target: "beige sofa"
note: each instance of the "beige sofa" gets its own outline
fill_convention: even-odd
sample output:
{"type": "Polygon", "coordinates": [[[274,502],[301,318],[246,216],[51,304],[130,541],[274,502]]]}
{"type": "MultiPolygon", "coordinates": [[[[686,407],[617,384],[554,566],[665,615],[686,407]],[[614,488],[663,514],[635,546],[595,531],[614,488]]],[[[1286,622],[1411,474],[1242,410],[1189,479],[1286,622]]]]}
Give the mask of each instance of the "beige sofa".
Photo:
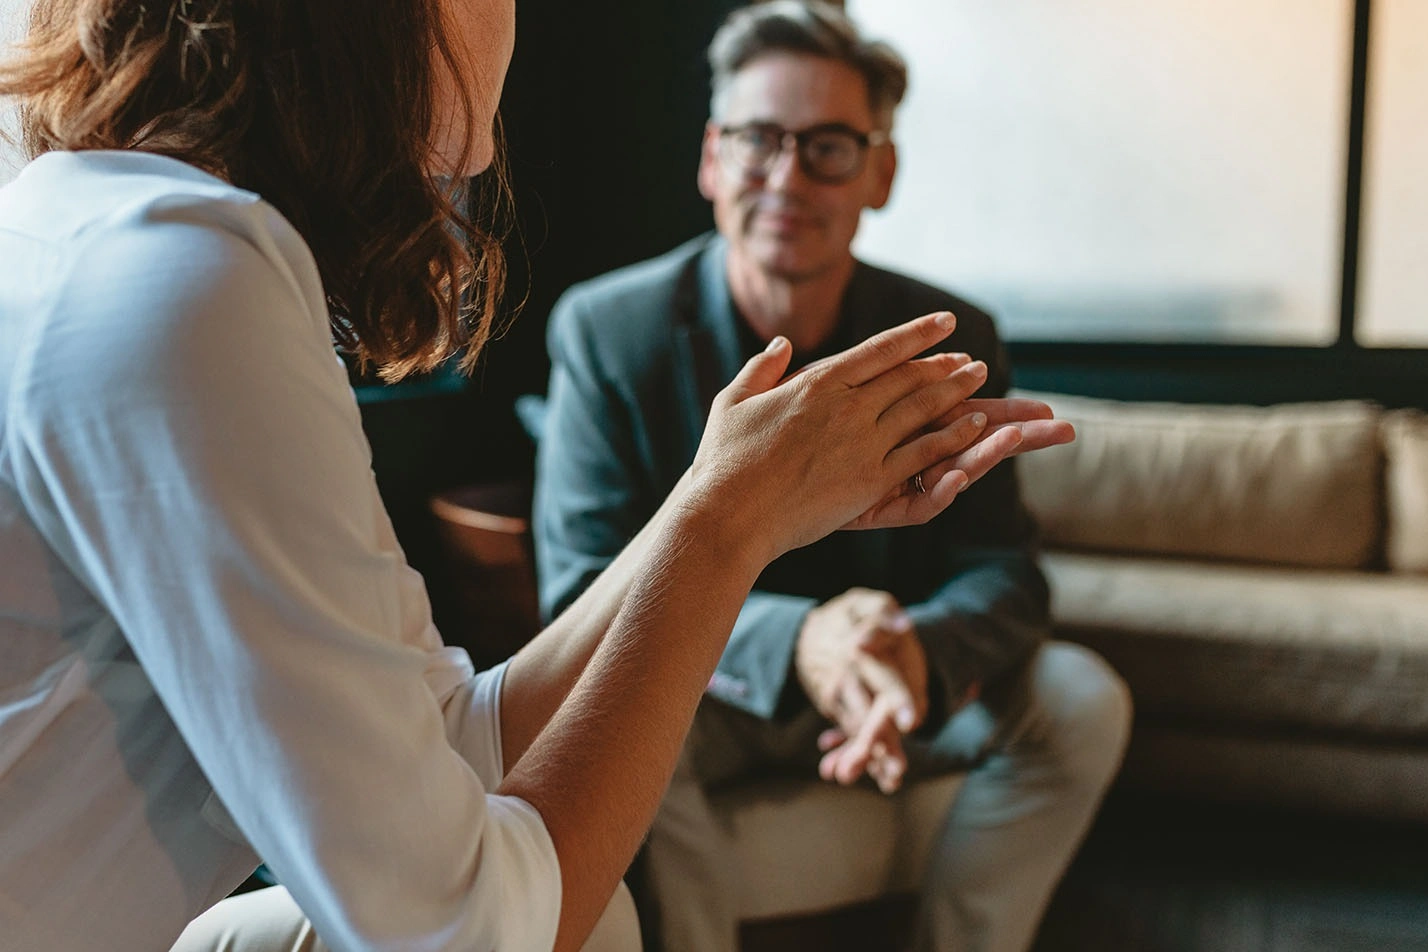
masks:
{"type": "Polygon", "coordinates": [[[1385,412],[1370,403],[1344,402],[1254,407],[1136,403],[1036,393],[1079,428],[1077,442],[1026,457],[1019,463],[1025,498],[1042,525],[1057,636],[1093,646],[1125,676],[1136,699],[1137,722],[1121,783],[1202,795],[1394,817],[1428,818],[1428,415],[1412,410],[1385,412]]]}

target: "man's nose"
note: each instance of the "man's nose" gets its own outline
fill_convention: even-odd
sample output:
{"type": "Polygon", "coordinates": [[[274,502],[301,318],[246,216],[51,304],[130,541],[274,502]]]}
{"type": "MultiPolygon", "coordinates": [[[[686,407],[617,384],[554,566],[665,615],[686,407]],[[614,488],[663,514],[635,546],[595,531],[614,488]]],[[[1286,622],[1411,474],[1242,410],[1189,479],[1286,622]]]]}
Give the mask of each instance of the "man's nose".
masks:
{"type": "Polygon", "coordinates": [[[765,176],[765,186],[778,191],[797,185],[803,175],[799,157],[797,143],[791,135],[786,135],[779,151],[772,159],[765,176]]]}

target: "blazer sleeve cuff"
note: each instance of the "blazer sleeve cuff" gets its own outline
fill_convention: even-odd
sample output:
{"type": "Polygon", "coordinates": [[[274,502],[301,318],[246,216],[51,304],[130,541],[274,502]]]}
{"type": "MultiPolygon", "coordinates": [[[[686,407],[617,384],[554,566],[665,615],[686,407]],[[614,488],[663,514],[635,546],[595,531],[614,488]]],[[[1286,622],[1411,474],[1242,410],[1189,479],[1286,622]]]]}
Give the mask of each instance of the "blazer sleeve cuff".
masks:
{"type": "Polygon", "coordinates": [[[730,639],[708,688],[708,695],[766,721],[773,718],[792,672],[794,650],[799,632],[809,611],[818,604],[817,599],[755,591],[745,603],[736,622],[730,639]]]}

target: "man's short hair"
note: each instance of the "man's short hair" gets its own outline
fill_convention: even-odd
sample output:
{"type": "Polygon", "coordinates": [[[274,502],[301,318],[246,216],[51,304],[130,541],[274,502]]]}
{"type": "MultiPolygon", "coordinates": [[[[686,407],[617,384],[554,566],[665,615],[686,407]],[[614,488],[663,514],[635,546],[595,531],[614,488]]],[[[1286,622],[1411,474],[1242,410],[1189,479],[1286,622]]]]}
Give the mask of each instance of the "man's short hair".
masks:
{"type": "Polygon", "coordinates": [[[771,0],[735,10],[714,35],[707,54],[712,71],[711,117],[721,119],[729,86],[735,74],[755,58],[768,53],[805,53],[843,63],[858,71],[865,79],[871,109],[880,128],[890,130],[894,111],[907,91],[907,69],[903,58],[885,42],[864,40],[851,20],[838,7],[816,0],[771,0]]]}

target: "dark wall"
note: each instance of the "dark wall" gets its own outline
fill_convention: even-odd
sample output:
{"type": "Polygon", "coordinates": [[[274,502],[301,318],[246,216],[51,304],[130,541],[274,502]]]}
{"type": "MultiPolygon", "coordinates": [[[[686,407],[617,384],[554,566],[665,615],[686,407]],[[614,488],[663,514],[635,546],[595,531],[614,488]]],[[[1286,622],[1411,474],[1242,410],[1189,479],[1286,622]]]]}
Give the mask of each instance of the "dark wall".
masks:
{"type": "Polygon", "coordinates": [[[613,5],[557,0],[523,0],[519,7],[516,51],[502,104],[522,240],[512,243],[512,296],[528,295],[523,309],[504,338],[491,346],[482,371],[473,382],[473,413],[483,418],[510,420],[510,404],[517,394],[543,389],[548,368],[543,339],[545,319],[556,298],[571,283],[662,252],[711,226],[710,212],[694,185],[699,145],[707,109],[708,85],[703,50],[719,21],[735,4],[730,0],[631,0],[613,5]]]}
{"type": "Polygon", "coordinates": [[[604,4],[567,0],[520,0],[516,49],[501,103],[519,228],[508,245],[511,269],[507,306],[524,299],[524,305],[502,337],[491,344],[474,377],[415,381],[390,388],[359,386],[358,392],[379,486],[411,563],[426,576],[438,622],[449,639],[460,642],[452,617],[451,581],[443,576],[441,552],[427,501],[434,492],[469,483],[529,480],[534,449],[517,422],[512,405],[519,394],[544,391],[548,368],[544,345],[545,320],[555,299],[571,283],[659,253],[711,226],[711,216],[694,183],[700,139],[707,112],[708,87],[704,48],[718,23],[737,4],[732,0],[633,0],[604,4]]]}

